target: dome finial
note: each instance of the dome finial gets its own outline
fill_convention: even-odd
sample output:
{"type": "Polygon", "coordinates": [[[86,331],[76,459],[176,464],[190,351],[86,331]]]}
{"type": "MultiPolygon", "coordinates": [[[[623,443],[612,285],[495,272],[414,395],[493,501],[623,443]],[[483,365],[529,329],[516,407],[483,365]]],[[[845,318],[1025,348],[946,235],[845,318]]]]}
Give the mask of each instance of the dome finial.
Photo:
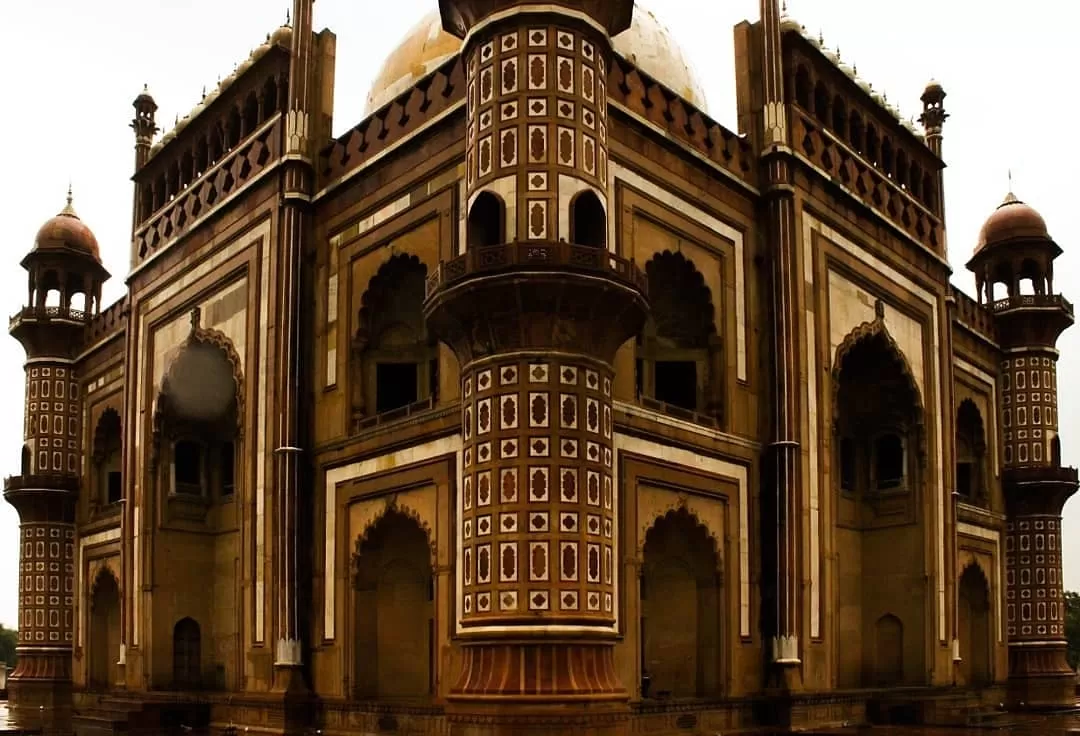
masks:
{"type": "Polygon", "coordinates": [[[77,216],[73,207],[73,188],[70,179],[66,199],[66,204],[60,214],[74,217],[77,216]]]}

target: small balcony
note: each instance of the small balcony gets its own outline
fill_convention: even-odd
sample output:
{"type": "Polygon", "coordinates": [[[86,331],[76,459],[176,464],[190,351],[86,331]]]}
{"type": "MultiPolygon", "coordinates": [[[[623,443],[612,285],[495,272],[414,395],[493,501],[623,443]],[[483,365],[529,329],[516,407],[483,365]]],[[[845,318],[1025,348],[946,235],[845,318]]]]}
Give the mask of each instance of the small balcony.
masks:
{"type": "Polygon", "coordinates": [[[90,316],[88,312],[61,306],[48,306],[44,307],[28,306],[23,308],[16,314],[9,319],[9,330],[12,330],[21,324],[28,322],[58,321],[83,325],[89,320],[90,316]]]}
{"type": "Polygon", "coordinates": [[[1066,312],[1070,317],[1074,314],[1073,305],[1061,295],[1053,294],[1043,294],[1041,295],[1018,295],[994,301],[992,307],[993,313],[999,313],[1017,309],[1050,309],[1059,308],[1066,312]]]}
{"type": "Polygon", "coordinates": [[[22,491],[55,491],[78,492],[80,487],[79,478],[76,474],[58,473],[51,474],[33,474],[9,476],[4,479],[4,494],[22,491]]]}

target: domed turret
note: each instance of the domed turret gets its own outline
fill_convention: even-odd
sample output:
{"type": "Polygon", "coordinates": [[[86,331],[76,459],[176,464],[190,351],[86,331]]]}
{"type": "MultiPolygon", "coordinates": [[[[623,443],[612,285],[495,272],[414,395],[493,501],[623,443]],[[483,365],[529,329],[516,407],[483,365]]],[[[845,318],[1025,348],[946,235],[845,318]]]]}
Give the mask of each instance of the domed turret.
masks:
{"type": "Polygon", "coordinates": [[[74,210],[72,193],[69,188],[66,205],[57,215],[50,219],[38,230],[32,250],[39,251],[75,252],[91,256],[100,263],[100,255],[98,242],[92,231],[78,216],[74,210]]]}
{"type": "Polygon", "coordinates": [[[982,226],[973,255],[966,267],[975,274],[980,301],[994,302],[993,286],[1004,283],[1008,297],[1020,296],[1021,282],[1029,282],[1034,295],[1049,295],[1053,290],[1053,260],[1063,252],[1050,236],[1044,219],[1034,208],[1020,200],[1010,191],[982,226]]]}

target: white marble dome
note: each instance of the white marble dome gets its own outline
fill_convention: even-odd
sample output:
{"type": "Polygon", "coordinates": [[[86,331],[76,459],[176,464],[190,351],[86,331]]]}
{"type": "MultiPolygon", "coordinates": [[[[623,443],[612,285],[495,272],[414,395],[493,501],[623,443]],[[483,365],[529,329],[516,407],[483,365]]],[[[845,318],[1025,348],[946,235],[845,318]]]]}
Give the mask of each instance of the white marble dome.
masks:
{"type": "MultiPolygon", "coordinates": [[[[615,52],[699,109],[707,112],[707,104],[703,90],[692,67],[669,30],[660,22],[654,13],[637,3],[631,28],[614,38],[615,52]]],[[[443,30],[439,12],[434,10],[421,18],[384,62],[371,87],[365,109],[365,117],[382,107],[460,51],[462,41],[443,30]]]]}

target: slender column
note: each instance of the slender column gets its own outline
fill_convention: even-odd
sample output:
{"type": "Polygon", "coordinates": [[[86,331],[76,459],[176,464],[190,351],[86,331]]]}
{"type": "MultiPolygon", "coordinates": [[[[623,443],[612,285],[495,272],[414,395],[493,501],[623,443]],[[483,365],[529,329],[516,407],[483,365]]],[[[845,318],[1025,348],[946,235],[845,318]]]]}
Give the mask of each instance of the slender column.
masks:
{"type": "Polygon", "coordinates": [[[761,0],[761,13],[763,61],[762,68],[764,98],[762,146],[766,196],[768,203],[768,234],[772,260],[773,369],[773,437],[770,448],[775,524],[775,569],[774,586],[775,610],[765,612],[773,633],[771,645],[773,663],[784,669],[800,665],[799,635],[800,577],[799,531],[800,509],[800,406],[802,385],[799,379],[799,287],[801,276],[796,251],[794,197],[791,176],[785,102],[779,4],[774,0],[761,0]]]}
{"type": "MultiPolygon", "coordinates": [[[[298,397],[301,384],[300,323],[300,274],[303,240],[307,232],[307,213],[312,189],[312,165],[310,155],[310,64],[312,44],[312,0],[294,0],[292,46],[285,137],[286,163],[276,262],[274,306],[278,328],[275,361],[276,440],[275,457],[277,555],[275,560],[277,605],[277,640],[275,652],[275,668],[299,668],[302,663],[302,635],[300,618],[301,554],[301,527],[298,519],[300,472],[303,451],[299,434],[298,397]]],[[[293,687],[278,677],[276,684],[280,687],[293,687]]]]}

